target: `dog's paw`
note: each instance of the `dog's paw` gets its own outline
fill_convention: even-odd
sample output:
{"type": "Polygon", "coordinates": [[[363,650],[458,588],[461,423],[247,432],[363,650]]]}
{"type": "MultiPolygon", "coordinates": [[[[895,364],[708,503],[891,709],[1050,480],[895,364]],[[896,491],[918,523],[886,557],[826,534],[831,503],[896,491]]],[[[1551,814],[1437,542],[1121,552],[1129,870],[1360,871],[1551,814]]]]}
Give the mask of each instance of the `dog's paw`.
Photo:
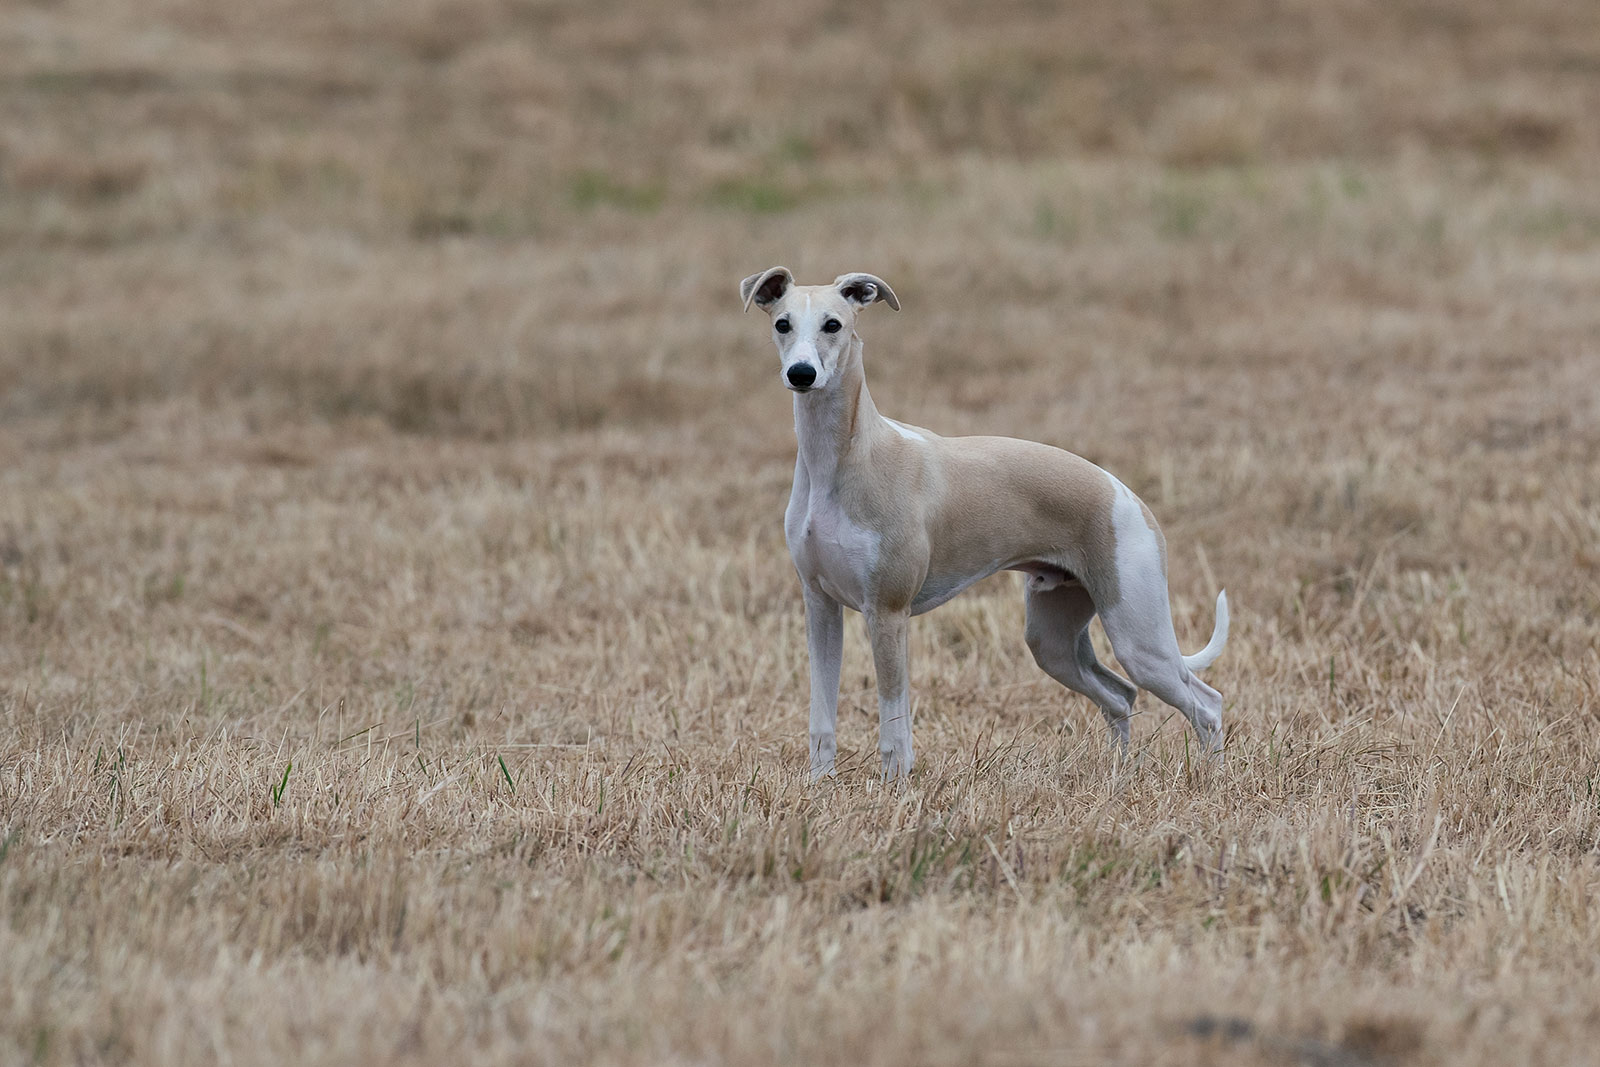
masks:
{"type": "Polygon", "coordinates": [[[1224,759],[1224,732],[1220,725],[1202,730],[1197,730],[1200,754],[1209,765],[1220,767],[1224,759]]]}
{"type": "Polygon", "coordinates": [[[834,775],[837,750],[836,739],[833,733],[819,731],[811,733],[809,741],[809,757],[810,781],[815,782],[826,776],[834,775]]]}
{"type": "Polygon", "coordinates": [[[879,749],[882,760],[882,779],[886,783],[909,776],[914,765],[914,757],[909,745],[879,749]]]}
{"type": "Polygon", "coordinates": [[[1108,718],[1108,726],[1111,737],[1120,754],[1125,755],[1129,752],[1131,740],[1131,717],[1112,719],[1108,718]]]}

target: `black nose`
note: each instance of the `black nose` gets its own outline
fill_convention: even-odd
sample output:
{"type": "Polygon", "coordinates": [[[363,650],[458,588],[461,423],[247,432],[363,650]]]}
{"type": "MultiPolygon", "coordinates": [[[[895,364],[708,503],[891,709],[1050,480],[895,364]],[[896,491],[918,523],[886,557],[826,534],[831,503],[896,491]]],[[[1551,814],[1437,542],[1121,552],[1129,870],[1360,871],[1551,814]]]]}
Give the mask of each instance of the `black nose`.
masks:
{"type": "Polygon", "coordinates": [[[788,380],[792,386],[801,389],[809,388],[814,382],[817,376],[816,368],[807,363],[796,363],[788,369],[787,376],[788,380]]]}

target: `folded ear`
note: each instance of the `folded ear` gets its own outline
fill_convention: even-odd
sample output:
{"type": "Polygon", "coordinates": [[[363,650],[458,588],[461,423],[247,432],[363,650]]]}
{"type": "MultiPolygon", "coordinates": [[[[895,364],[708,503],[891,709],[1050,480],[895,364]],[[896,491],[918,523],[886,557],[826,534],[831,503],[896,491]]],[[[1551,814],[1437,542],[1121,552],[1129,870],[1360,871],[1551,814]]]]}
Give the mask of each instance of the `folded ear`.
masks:
{"type": "Polygon", "coordinates": [[[752,303],[764,310],[780,299],[793,283],[793,278],[787,267],[777,266],[747,277],[741,282],[740,291],[746,313],[752,303]]]}
{"type": "Polygon", "coordinates": [[[863,273],[850,273],[838,277],[834,284],[844,298],[862,307],[867,306],[879,300],[885,301],[895,311],[900,311],[900,304],[893,290],[883,281],[874,275],[863,273]]]}

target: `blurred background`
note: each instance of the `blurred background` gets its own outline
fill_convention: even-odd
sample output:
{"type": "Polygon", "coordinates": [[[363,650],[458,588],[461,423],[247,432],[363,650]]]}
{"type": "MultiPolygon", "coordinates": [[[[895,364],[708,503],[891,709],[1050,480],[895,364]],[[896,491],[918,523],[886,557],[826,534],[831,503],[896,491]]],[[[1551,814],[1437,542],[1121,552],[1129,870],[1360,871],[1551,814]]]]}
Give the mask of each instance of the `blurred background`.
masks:
{"type": "MultiPolygon", "coordinates": [[[[174,588],[224,619],[339,635],[372,594],[372,575],[308,610],[320,563],[300,552],[312,503],[381,515],[415,483],[470,497],[459,472],[491,477],[532,506],[500,518],[527,548],[529,523],[581,522],[593,493],[631,495],[680,538],[773,547],[793,442],[762,323],[738,314],[737,280],[779,262],[807,281],[868,269],[897,287],[907,311],[868,315],[870,379],[884,411],[949,433],[1002,432],[1052,441],[1111,467],[1154,504],[1178,542],[1203,541],[1236,573],[1278,575],[1254,599],[1291,606],[1301,587],[1334,590],[1385,552],[1442,575],[1473,559],[1522,569],[1521,589],[1592,566],[1587,481],[1596,461],[1595,345],[1600,332],[1600,14],[1584,1],[1258,0],[1150,4],[568,3],[557,0],[456,0],[83,3],[43,0],[6,6],[0,29],[0,448],[10,482],[6,530],[13,612],[97,611],[128,598],[132,628],[174,588]],[[227,514],[266,493],[251,539],[221,550],[194,528],[172,531],[174,495],[227,514]],[[87,586],[49,520],[136,566],[138,593],[87,586]],[[118,546],[140,513],[159,529],[130,560],[118,546]],[[268,554],[280,522],[280,563],[249,575],[231,553],[268,554]],[[1527,504],[1549,499],[1578,510],[1549,520],[1527,504]],[[105,511],[59,513],[76,469],[75,506],[105,511]]],[[[641,591],[610,588],[597,561],[571,555],[551,564],[557,599],[525,590],[453,607],[492,631],[585,629],[641,591]]]]}
{"type": "Polygon", "coordinates": [[[332,423],[367,416],[401,432],[497,437],[683,417],[720,395],[734,346],[755,350],[759,332],[727,315],[729,280],[779,261],[809,277],[870,268],[908,291],[916,319],[972,302],[934,336],[915,335],[921,368],[958,378],[1031,357],[1037,327],[1067,363],[1088,358],[1096,333],[1130,357],[1202,358],[1207,320],[1233,289],[1392,311],[1415,297],[1379,279],[1374,256],[1404,246],[1423,278],[1494,242],[1532,243],[1555,254],[1592,246],[1600,226],[1589,182],[1597,161],[1600,19],[1586,2],[1217,0],[1201,3],[569,3],[553,0],[86,4],[46,0],[9,4],[0,23],[0,256],[4,273],[0,413],[105,422],[179,397],[332,423]],[[1045,326],[965,322],[1000,303],[1045,326]],[[1123,314],[1138,320],[1118,334],[1082,320],[1123,314]],[[1291,251],[1343,243],[1336,263],[1291,251]],[[1255,245],[1272,247],[1279,262],[1253,270],[1255,245]]]}

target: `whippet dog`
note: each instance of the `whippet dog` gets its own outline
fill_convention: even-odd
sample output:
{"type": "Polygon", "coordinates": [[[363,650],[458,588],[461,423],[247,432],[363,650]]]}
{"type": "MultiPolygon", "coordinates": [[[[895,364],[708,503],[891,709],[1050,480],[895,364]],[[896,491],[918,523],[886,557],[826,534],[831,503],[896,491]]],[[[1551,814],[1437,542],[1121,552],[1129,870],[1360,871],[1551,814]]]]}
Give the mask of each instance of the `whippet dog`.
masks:
{"type": "Polygon", "coordinates": [[[1002,437],[945,437],[880,415],[866,387],[857,315],[879,300],[898,312],[899,298],[881,278],[863,273],[842,274],[831,285],[797,286],[789,270],[776,266],[743,279],[740,290],[746,312],[752,303],[769,314],[784,384],[792,391],[798,454],[785,523],[786,541],[804,591],[810,671],[810,769],[813,780],[834,772],[844,606],[864,615],[872,647],[880,708],[879,748],[885,780],[910,773],[913,765],[907,659],[909,618],[937,607],[988,575],[1007,569],[1025,573],[1026,641],[1038,665],[1055,680],[1098,705],[1120,747],[1127,748],[1136,684],[1182,712],[1207,752],[1220,750],[1222,697],[1195,675],[1221,654],[1229,631],[1226,593],[1218,593],[1214,633],[1199,654],[1183,656],[1177,643],[1168,600],[1166,542],[1148,507],[1118,479],[1080,456],[1043,444],[1002,437]],[[1087,626],[1096,612],[1132,684],[1097,661],[1087,626]]]}

